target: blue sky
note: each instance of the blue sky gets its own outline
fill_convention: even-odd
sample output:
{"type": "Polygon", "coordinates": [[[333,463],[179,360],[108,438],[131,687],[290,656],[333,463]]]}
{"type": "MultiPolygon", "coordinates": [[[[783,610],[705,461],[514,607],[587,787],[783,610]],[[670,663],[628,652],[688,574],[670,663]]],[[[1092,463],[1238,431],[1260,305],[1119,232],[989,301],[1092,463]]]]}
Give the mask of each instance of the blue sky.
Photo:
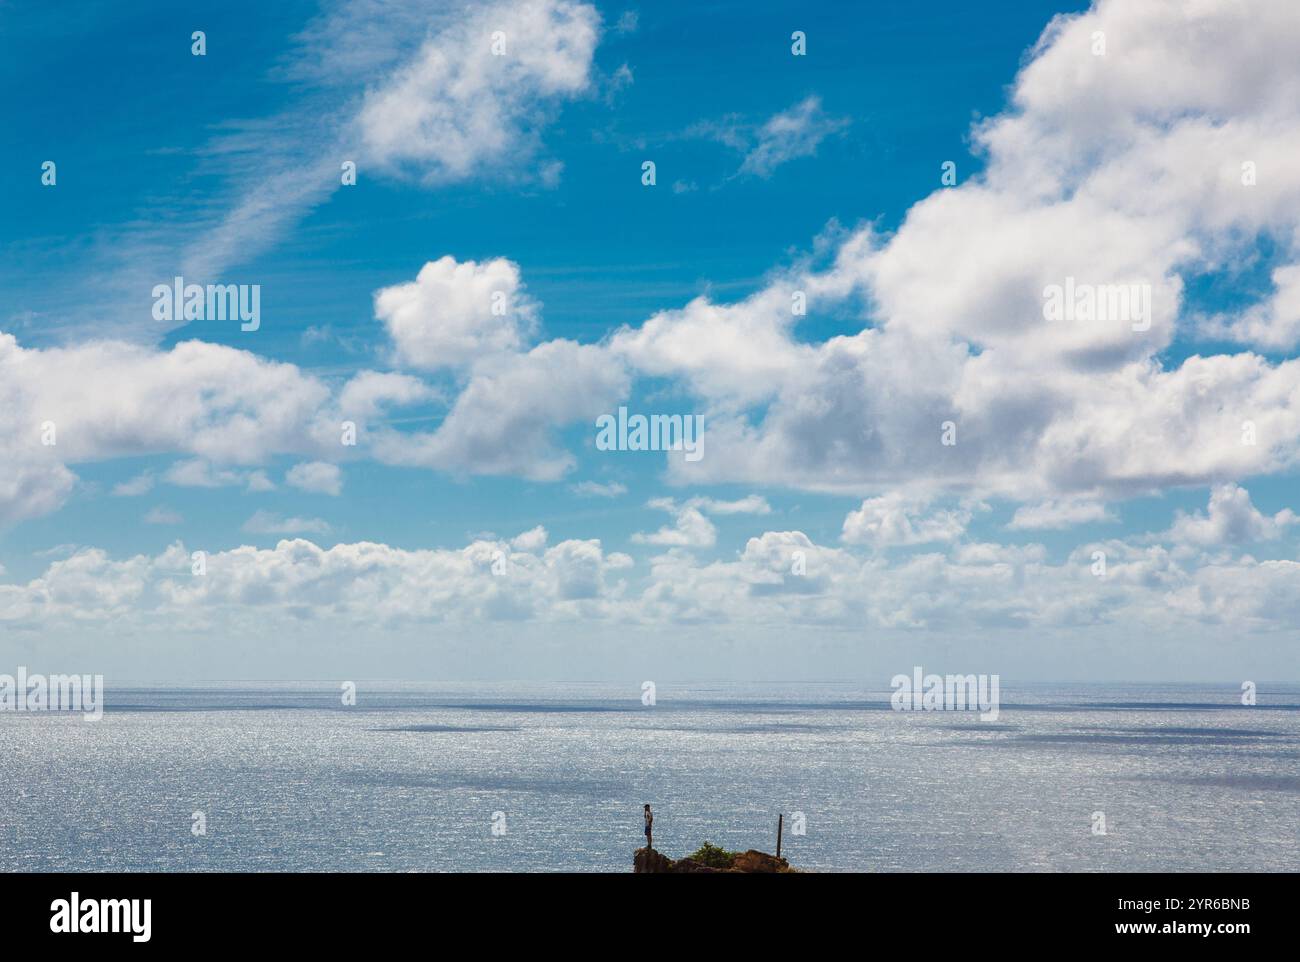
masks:
{"type": "MultiPolygon", "coordinates": [[[[210,640],[261,614],[298,626],[260,662],[211,668],[291,677],[312,673],[314,644],[354,618],[393,650],[372,662],[335,644],[333,657],[361,672],[436,674],[453,649],[460,674],[585,676],[634,669],[638,656],[593,655],[600,638],[690,635],[692,652],[720,637],[827,636],[837,653],[820,663],[766,641],[750,667],[760,675],[834,677],[885,650],[902,659],[969,640],[975,671],[1086,677],[1295,677],[1286,634],[1294,625],[1295,328],[1286,267],[1295,261],[1294,184],[1274,171],[1237,196],[1168,157],[1203,138],[1233,176],[1243,159],[1284,156],[1295,117],[1222,91],[1293,83],[1284,66],[1262,79],[1225,39],[1293,29],[1283,3],[1252,24],[1223,9],[1201,14],[1215,91],[1160,70],[1185,9],[1029,2],[989,11],[958,3],[617,5],[522,0],[491,5],[140,5],[83,4],[73,13],[20,2],[0,6],[0,70],[10,91],[0,168],[1,330],[22,355],[11,363],[13,478],[0,478],[0,621],[16,649],[62,657],[81,650],[147,675],[198,675],[210,669],[196,642],[134,652],[131,639],[182,622],[210,640]],[[1158,290],[1153,335],[1050,334],[1034,311],[1043,282],[1067,273],[1102,284],[1140,277],[1158,290]],[[661,453],[596,451],[594,417],[617,408],[704,416],[708,452],[698,471],[661,453]],[[261,285],[261,329],[206,319],[168,326],[153,319],[151,288],[182,272],[190,282],[261,285]],[[452,586],[438,611],[410,609],[428,551],[474,580],[476,543],[519,554],[526,585],[452,586]],[[372,583],[363,565],[302,581],[281,545],[298,537],[322,552],[371,542],[396,553],[391,581],[372,583]],[[509,323],[463,314],[462,281],[480,270],[513,286],[509,323]],[[354,450],[327,440],[370,372],[391,377],[354,450]],[[228,588],[193,592],[180,557],[199,549],[220,558],[228,588]],[[1095,549],[1121,560],[1123,586],[1101,590],[1085,573],[1095,549]],[[799,541],[836,574],[792,582],[786,569],[799,541]],[[801,283],[812,294],[807,317],[773,321],[771,305],[801,283]],[[566,587],[570,544],[598,546],[580,588],[566,587]],[[1236,584],[1266,585],[1252,602],[1214,597],[1223,566],[1236,584]],[[444,257],[466,269],[423,290],[421,268],[444,257]],[[479,659],[462,639],[477,630],[501,634],[500,651],[479,659]],[[405,336],[376,308],[381,290],[407,306],[405,336]],[[47,408],[63,435],[53,449],[30,449],[47,408]],[[1267,436],[1246,452],[1233,432],[1249,416],[1267,436]],[[56,380],[98,370],[90,401],[56,380]],[[483,57],[494,25],[506,32],[505,66],[483,57]],[[936,446],[947,411],[959,428],[953,459],[936,446]],[[467,356],[444,358],[453,327],[476,345],[467,356]],[[263,598],[232,583],[285,576],[263,598]],[[358,184],[338,186],[338,163],[358,162],[358,184]],[[1219,640],[1242,629],[1254,640],[1229,654],[1219,640]],[[1084,48],[1099,28],[1112,46],[1103,56],[1084,48]],[[1116,659],[1137,636],[1167,639],[1116,659]],[[73,568],[97,586],[58,587],[73,568]],[[791,55],[793,30],[807,34],[807,55],[791,55]],[[41,183],[43,161],[57,162],[57,185],[41,183]],[[206,32],[206,55],[191,54],[192,31],[206,32]],[[1217,418],[1189,402],[1192,381],[1217,418]],[[562,670],[536,652],[560,645],[562,670]],[[939,184],[950,159],[959,184],[939,184]]],[[[732,663],[678,652],[661,659],[670,674],[730,673],[732,663]]]]}

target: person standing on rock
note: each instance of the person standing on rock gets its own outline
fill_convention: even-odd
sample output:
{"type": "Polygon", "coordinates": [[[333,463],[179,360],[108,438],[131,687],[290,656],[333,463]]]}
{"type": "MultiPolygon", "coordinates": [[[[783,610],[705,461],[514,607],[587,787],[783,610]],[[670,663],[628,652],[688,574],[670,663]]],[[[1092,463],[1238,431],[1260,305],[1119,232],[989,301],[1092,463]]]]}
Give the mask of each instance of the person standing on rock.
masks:
{"type": "Polygon", "coordinates": [[[646,849],[652,848],[652,831],[653,817],[650,805],[648,803],[644,805],[644,832],[646,840],[646,849]]]}

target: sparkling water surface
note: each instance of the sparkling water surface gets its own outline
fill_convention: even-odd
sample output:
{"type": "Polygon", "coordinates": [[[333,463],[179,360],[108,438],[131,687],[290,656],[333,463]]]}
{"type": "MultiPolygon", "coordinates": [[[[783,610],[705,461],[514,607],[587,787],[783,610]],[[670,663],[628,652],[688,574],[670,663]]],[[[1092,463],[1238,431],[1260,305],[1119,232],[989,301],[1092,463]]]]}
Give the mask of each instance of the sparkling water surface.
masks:
{"type": "Polygon", "coordinates": [[[0,869],[8,871],[628,871],[641,838],[641,805],[655,809],[655,848],[679,858],[707,840],[731,849],[775,849],[777,813],[787,816],[783,852],[796,867],[821,871],[1290,871],[1300,868],[1300,686],[1260,685],[1256,707],[1243,707],[1235,686],[1012,685],[1003,682],[1000,718],[983,723],[974,712],[892,712],[886,691],[831,684],[659,685],[654,707],[641,705],[639,684],[359,685],[355,708],[324,684],[108,689],[101,722],[61,713],[0,713],[0,747],[8,789],[0,810],[0,869]],[[206,836],[192,834],[192,812],[206,813],[206,836]],[[505,835],[493,836],[493,813],[504,813],[505,835]],[[1093,834],[1095,812],[1104,812],[1107,835],[1093,834]],[[805,835],[792,831],[795,812],[804,814],[805,835]]]}

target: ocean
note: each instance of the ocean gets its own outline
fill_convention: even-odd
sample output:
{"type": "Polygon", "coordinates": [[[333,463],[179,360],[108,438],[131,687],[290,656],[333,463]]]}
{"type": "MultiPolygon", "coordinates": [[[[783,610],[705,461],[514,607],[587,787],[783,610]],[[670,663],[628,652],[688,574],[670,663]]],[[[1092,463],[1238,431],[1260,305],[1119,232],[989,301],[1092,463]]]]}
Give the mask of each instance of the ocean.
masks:
{"type": "Polygon", "coordinates": [[[1300,685],[1259,685],[1257,706],[1243,707],[1236,686],[1002,684],[1000,717],[987,723],[972,712],[896,712],[887,691],[844,684],[659,684],[654,706],[643,705],[638,684],[359,684],[354,707],[328,684],[107,688],[104,718],[94,724],[65,713],[0,713],[0,748],[7,790],[0,806],[0,869],[7,871],[525,871],[628,872],[642,837],[642,804],[653,805],[656,848],[677,859],[707,840],[728,849],[775,851],[778,814],[786,816],[782,853],[795,867],[815,871],[1293,871],[1300,867],[1300,685]]]}

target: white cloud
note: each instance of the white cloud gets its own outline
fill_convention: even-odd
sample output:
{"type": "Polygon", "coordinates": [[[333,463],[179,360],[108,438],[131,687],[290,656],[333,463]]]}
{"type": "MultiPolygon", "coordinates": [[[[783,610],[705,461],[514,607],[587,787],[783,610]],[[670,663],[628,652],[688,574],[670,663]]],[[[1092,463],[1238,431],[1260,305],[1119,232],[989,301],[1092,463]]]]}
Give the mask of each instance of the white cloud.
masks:
{"type": "Polygon", "coordinates": [[[673,523],[654,532],[639,532],[632,535],[632,542],[667,547],[694,548],[707,548],[715,545],[717,529],[705,514],[749,514],[762,515],[770,513],[770,507],[765,499],[754,494],[734,501],[722,501],[706,497],[694,497],[681,504],[670,498],[660,498],[649,501],[647,506],[673,514],[673,523]]]}
{"type": "Polygon", "coordinates": [[[386,463],[436,468],[454,473],[479,474],[516,474],[536,480],[559,480],[576,464],[573,455],[557,447],[553,433],[558,427],[580,421],[593,425],[600,414],[607,413],[627,391],[628,377],[624,367],[601,347],[554,339],[523,353],[484,358],[473,367],[468,381],[443,421],[434,432],[418,434],[372,431],[372,446],[376,456],[386,463]]]}
{"type": "MultiPolygon", "coordinates": [[[[266,360],[246,351],[195,341],[182,342],[165,351],[107,340],[60,348],[22,348],[12,335],[0,333],[0,451],[0,525],[48,513],[63,505],[77,481],[69,465],[154,454],[187,455],[162,474],[168,483],[194,487],[242,486],[253,492],[275,488],[261,465],[276,455],[339,455],[342,421],[355,421],[361,443],[372,423],[381,438],[396,433],[379,422],[390,407],[433,399],[438,394],[410,376],[363,371],[335,389],[291,364],[266,360]],[[42,444],[42,425],[52,425],[54,444],[42,444]]],[[[115,487],[117,495],[142,494],[153,477],[147,473],[115,487]]]]}
{"type": "MultiPolygon", "coordinates": [[[[66,559],[53,562],[41,576],[23,585],[0,585],[0,623],[40,625],[43,630],[56,620],[65,618],[75,623],[135,615],[139,613],[156,560],[141,555],[114,562],[103,549],[85,548],[66,559]]],[[[178,566],[182,560],[175,551],[163,556],[178,566]]]]}
{"type": "Polygon", "coordinates": [[[1281,536],[1283,529],[1300,521],[1290,509],[1285,509],[1270,517],[1263,514],[1255,508],[1246,489],[1234,484],[1216,485],[1212,490],[1206,514],[1197,512],[1190,515],[1180,512],[1171,528],[1162,538],[1176,543],[1210,547],[1247,544],[1276,539],[1281,536]]]}
{"type": "Polygon", "coordinates": [[[828,117],[822,109],[820,97],[810,96],[787,110],[774,115],[758,131],[757,141],[746,155],[739,172],[765,178],[770,177],[777,167],[794,159],[814,155],[824,139],[850,124],[847,118],[828,117]]]}
{"type": "Polygon", "coordinates": [[[613,482],[605,483],[593,481],[582,481],[571,485],[570,488],[576,495],[606,498],[615,498],[627,493],[627,487],[619,482],[613,482]]]}
{"type": "Polygon", "coordinates": [[[771,513],[771,508],[766,499],[758,495],[749,495],[743,498],[729,501],[716,499],[709,497],[703,497],[692,499],[692,503],[697,505],[709,513],[723,515],[742,514],[766,515],[771,513]]]}
{"type": "Polygon", "coordinates": [[[69,559],[53,562],[44,574],[23,585],[0,585],[0,623],[17,626],[40,624],[44,631],[64,621],[78,625],[92,620],[129,618],[135,628],[157,623],[155,619],[221,632],[225,619],[245,617],[251,611],[263,627],[277,619],[319,619],[371,626],[410,622],[561,621],[606,617],[619,589],[616,581],[632,562],[625,554],[604,554],[599,541],[568,540],[549,548],[535,544],[532,551],[514,550],[500,542],[476,541],[462,549],[405,550],[375,543],[340,544],[325,549],[307,540],[291,539],[267,549],[245,546],[208,553],[206,577],[191,576],[189,550],[178,542],[156,557],[138,556],[116,562],[100,549],[83,549],[69,559]],[[507,563],[502,567],[493,563],[504,553],[507,563]]]}
{"type": "Polygon", "coordinates": [[[245,486],[249,492],[261,492],[274,490],[274,485],[264,471],[259,470],[247,471],[216,467],[204,459],[192,459],[173,464],[164,474],[164,480],[173,485],[185,487],[215,488],[229,486],[245,486]]]}
{"type": "Polygon", "coordinates": [[[71,463],[128,455],[184,450],[204,459],[243,464],[301,443],[300,432],[328,398],[328,388],[291,365],[265,360],[245,351],[194,341],[183,342],[164,352],[107,340],[63,348],[23,349],[11,335],[0,334],[0,370],[8,417],[0,424],[6,451],[27,460],[41,449],[36,431],[30,439],[9,434],[14,425],[53,422],[58,428],[57,445],[44,449],[46,455],[71,463]]]}
{"type": "Polygon", "coordinates": [[[651,500],[648,506],[673,513],[673,523],[654,532],[642,532],[634,533],[631,540],[636,543],[667,547],[700,548],[712,547],[716,542],[717,529],[701,511],[699,505],[691,502],[681,505],[669,498],[651,500]]]}
{"type": "Polygon", "coordinates": [[[316,518],[286,517],[264,510],[259,510],[243,524],[243,530],[249,533],[268,534],[327,534],[331,527],[324,520],[316,518]]]}
{"type": "MultiPolygon", "coordinates": [[[[477,540],[460,549],[402,549],[366,542],[322,548],[306,540],[282,540],[272,548],[241,547],[209,552],[207,577],[191,577],[189,551],[177,543],[158,556],[114,559],[101,549],[80,548],[27,583],[0,584],[0,622],[16,630],[113,620],[134,630],[187,624],[221,635],[224,626],[253,612],[262,629],[308,619],[367,625],[452,622],[604,623],[665,628],[694,624],[837,631],[857,638],[863,629],[953,633],[1090,629],[1093,638],[1128,639],[1135,630],[1181,638],[1197,628],[1290,633],[1300,616],[1300,563],[1290,559],[1262,560],[1223,553],[1221,531],[1213,555],[1193,553],[1177,543],[1154,544],[1142,537],[1083,544],[1055,562],[1042,545],[963,542],[899,557],[819,545],[801,531],[762,531],[731,560],[702,560],[690,551],[670,550],[651,557],[639,576],[632,557],[604,552],[599,540],[568,540],[549,548],[540,526],[509,541],[477,540]],[[1101,549],[1108,557],[1106,578],[1093,575],[1093,553],[1101,549]]],[[[1233,491],[1220,491],[1208,516],[1251,516],[1233,491]]]]}
{"type": "Polygon", "coordinates": [[[658,312],[638,328],[621,328],[610,340],[609,351],[648,377],[670,377],[683,380],[692,392],[716,404],[752,404],[768,399],[806,374],[815,362],[816,348],[794,344],[790,330],[794,322],[790,289],[774,285],[735,305],[716,305],[701,296],[682,308],[658,312]]]}
{"type": "Polygon", "coordinates": [[[183,517],[177,512],[163,506],[154,506],[143,518],[145,523],[157,525],[176,525],[183,522],[183,517]]]}
{"type": "Polygon", "coordinates": [[[1063,500],[1059,501],[1046,501],[1018,508],[1007,527],[1012,530],[1063,530],[1080,524],[1117,521],[1117,516],[1102,503],[1083,500],[1063,500]]]}
{"type": "Polygon", "coordinates": [[[616,22],[615,27],[616,32],[620,34],[628,34],[633,33],[638,29],[639,19],[638,11],[634,9],[629,9],[622,12],[616,22]]]}
{"type": "Polygon", "coordinates": [[[535,553],[543,549],[547,542],[548,534],[543,526],[539,525],[534,528],[520,534],[513,538],[510,543],[513,548],[519,551],[535,553]]]}
{"type": "Polygon", "coordinates": [[[338,496],[342,490],[342,480],[340,467],[329,462],[313,461],[296,464],[286,473],[285,482],[291,486],[307,492],[338,496]]]}
{"type": "MultiPolygon", "coordinates": [[[[26,464],[10,457],[0,460],[0,525],[6,525],[26,518],[40,516],[56,510],[70,494],[76,481],[75,475],[55,459],[34,457],[26,464]]],[[[0,434],[0,446],[11,442],[0,434]]]]}
{"type": "Polygon", "coordinates": [[[175,452],[226,462],[256,462],[274,451],[299,449],[311,445],[311,424],[328,399],[328,388],[291,365],[262,360],[244,351],[191,341],[162,352],[106,340],[62,348],[23,349],[11,335],[0,333],[0,447],[7,454],[0,468],[0,519],[13,520],[53,511],[70,494],[75,477],[66,465],[126,456],[175,452]],[[38,426],[48,422],[57,430],[57,443],[44,446],[38,426]]]}
{"type": "Polygon", "coordinates": [[[1292,350],[1300,343],[1300,264],[1290,264],[1273,269],[1271,276],[1274,290],[1267,298],[1250,306],[1238,314],[1218,314],[1202,322],[1202,334],[1207,337],[1224,339],[1252,345],[1271,351],[1292,350]]]}
{"type": "Polygon", "coordinates": [[[518,265],[503,258],[477,263],[473,261],[458,263],[451,256],[424,264],[415,281],[383,288],[375,294],[375,316],[381,320],[394,346],[395,362],[422,370],[458,367],[490,353],[517,352],[537,327],[540,306],[524,292],[518,265]]]}
{"type": "Polygon", "coordinates": [[[964,533],[971,518],[971,510],[964,508],[953,510],[937,510],[927,515],[928,502],[924,499],[913,498],[900,494],[890,494],[863,501],[859,509],[849,513],[843,522],[841,540],[848,544],[866,544],[878,548],[955,541],[964,533]]]}
{"type": "Polygon", "coordinates": [[[714,140],[745,154],[736,176],[747,175],[767,179],[780,166],[794,159],[815,155],[819,146],[825,139],[849,126],[851,122],[848,117],[831,117],[824,112],[819,96],[810,96],[757,125],[746,121],[738,115],[731,115],[721,120],[696,122],[684,131],[682,137],[714,140]]]}
{"type": "Polygon", "coordinates": [[[362,371],[353,376],[343,387],[339,393],[338,408],[342,415],[349,420],[362,423],[378,418],[389,407],[398,407],[441,400],[441,392],[410,375],[370,371],[362,371]]]}
{"type": "Polygon", "coordinates": [[[708,405],[709,453],[697,463],[671,460],[667,468],[676,482],[773,484],[858,493],[913,484],[1018,501],[1115,500],[1162,489],[1292,469],[1300,458],[1300,362],[1240,353],[1164,360],[1184,310],[1183,277],[1254,256],[1257,237],[1268,234],[1291,264],[1300,238],[1300,171],[1283,160],[1300,152],[1300,74],[1292,57],[1268,57],[1300,39],[1300,7],[1266,4],[1249,13],[1240,5],[1101,2],[1093,12],[1054,20],[1016,81],[1011,109],[977,126],[974,135],[987,169],[916,203],[892,237],[867,229],[831,238],[829,267],[789,271],[743,302],[720,306],[703,299],[618,333],[610,344],[641,375],[680,381],[708,405]],[[1072,277],[1082,284],[1149,284],[1152,297],[1150,315],[1097,323],[1045,321],[1043,291],[1072,277]],[[803,291],[811,314],[868,304],[870,328],[813,344],[793,339],[790,297],[803,291]],[[1241,184],[1241,161],[1249,156],[1270,173],[1253,188],[1241,184]],[[1112,55],[1092,56],[1092,31],[1111,37],[1112,55]],[[945,421],[956,426],[956,444],[940,443],[945,421]],[[1258,444],[1241,443],[1247,420],[1257,429],[1258,444]]]}
{"type": "Polygon", "coordinates": [[[115,485],[112,491],[112,495],[122,497],[141,496],[153,488],[155,481],[152,472],[146,471],[133,478],[115,485]]]}
{"type": "Polygon", "coordinates": [[[536,151],[536,132],[555,102],[588,90],[600,16],[591,5],[560,0],[519,0],[474,8],[443,30],[427,39],[413,58],[388,80],[368,93],[356,119],[357,132],[367,157],[389,171],[409,171],[428,183],[458,179],[524,161],[536,151]],[[504,34],[505,55],[493,54],[494,33],[504,34]]]}

